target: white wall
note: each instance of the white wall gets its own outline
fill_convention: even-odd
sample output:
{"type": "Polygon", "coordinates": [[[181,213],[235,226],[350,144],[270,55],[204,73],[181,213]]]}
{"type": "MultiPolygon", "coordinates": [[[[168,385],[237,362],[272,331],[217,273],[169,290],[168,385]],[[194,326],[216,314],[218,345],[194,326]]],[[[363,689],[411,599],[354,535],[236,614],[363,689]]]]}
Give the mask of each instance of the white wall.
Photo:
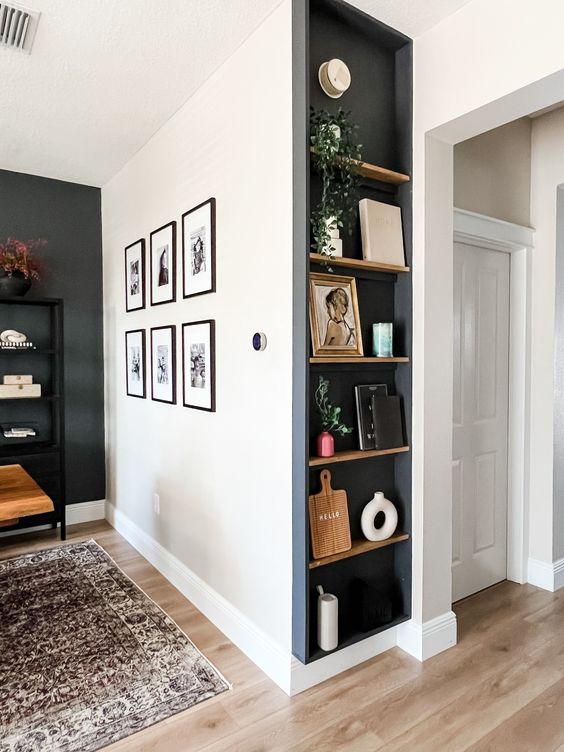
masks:
{"type": "Polygon", "coordinates": [[[517,120],[455,145],[454,150],[454,205],[459,208],[525,226],[529,226],[530,218],[531,149],[531,118],[521,118],[517,120]]]}
{"type": "Polygon", "coordinates": [[[122,523],[150,548],[151,537],[164,549],[156,548],[179,571],[196,580],[215,604],[221,602],[227,632],[239,643],[235,625],[238,620],[286,658],[289,673],[291,650],[291,528],[292,198],[291,2],[286,0],[271,16],[103,189],[106,390],[109,499],[122,523]],[[181,214],[211,196],[217,199],[217,293],[183,300],[179,283],[178,302],[126,314],[124,299],[124,247],[174,218],[179,224],[179,261],[181,256],[181,214]],[[174,406],[150,401],[142,400],[125,396],[124,331],[176,323],[179,345],[182,322],[216,318],[217,413],[187,409],[181,405],[181,348],[178,352],[178,404],[174,406]],[[253,352],[250,339],[255,330],[267,332],[268,348],[261,354],[253,352]],[[153,513],[152,492],[160,493],[160,517],[153,513]]]}
{"type": "Polygon", "coordinates": [[[553,476],[553,451],[554,439],[553,424],[555,308],[555,279],[557,211],[557,187],[564,182],[564,109],[534,119],[532,134],[531,218],[536,231],[535,253],[537,262],[535,266],[535,286],[539,293],[534,301],[533,314],[533,328],[538,338],[533,342],[537,358],[545,364],[545,368],[535,370],[531,387],[533,392],[544,394],[547,399],[537,401],[537,408],[531,417],[531,427],[536,439],[532,444],[531,485],[533,503],[536,507],[536,498],[544,499],[553,498],[557,512],[548,504],[542,515],[536,514],[536,508],[531,515],[530,538],[530,555],[533,560],[551,563],[564,555],[564,530],[560,530],[554,525],[556,518],[560,520],[564,499],[554,497],[553,476]]]}
{"type": "MultiPolygon", "coordinates": [[[[560,101],[564,90],[564,47],[560,39],[564,20],[564,6],[557,0],[516,0],[509,9],[505,1],[473,0],[414,42],[414,346],[413,429],[414,491],[414,575],[413,620],[424,623],[450,610],[451,537],[440,532],[450,529],[452,508],[451,453],[452,410],[452,211],[453,200],[452,145],[560,101]]],[[[541,300],[531,335],[533,339],[544,337],[546,351],[551,349],[550,289],[544,290],[544,277],[535,256],[531,291],[534,302],[541,300]]],[[[547,386],[552,377],[552,360],[545,351],[531,363],[530,384],[547,386]]],[[[547,514],[553,501],[544,485],[542,498],[534,489],[534,514],[547,514]]],[[[552,393],[531,391],[531,407],[533,415],[541,402],[552,399],[552,393]]],[[[536,472],[551,473],[552,451],[536,472]]],[[[551,432],[552,426],[541,406],[545,423],[534,430],[551,432]]]]}

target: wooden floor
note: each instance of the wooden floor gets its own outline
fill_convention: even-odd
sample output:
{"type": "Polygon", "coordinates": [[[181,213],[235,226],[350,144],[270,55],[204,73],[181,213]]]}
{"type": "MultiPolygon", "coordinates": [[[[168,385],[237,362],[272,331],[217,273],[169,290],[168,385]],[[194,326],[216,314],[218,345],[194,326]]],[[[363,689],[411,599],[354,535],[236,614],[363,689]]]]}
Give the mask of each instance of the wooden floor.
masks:
{"type": "MultiPolygon", "coordinates": [[[[235,689],[106,748],[112,752],[228,752],[375,752],[379,750],[421,752],[487,752],[564,752],[564,590],[553,594],[528,586],[503,583],[457,605],[459,645],[422,665],[396,648],[290,700],[106,523],[100,522],[70,527],[69,540],[94,537],[118,563],[121,568],[185,630],[200,649],[234,685],[235,689]]],[[[13,556],[60,542],[52,531],[0,540],[0,558],[13,556]]]]}

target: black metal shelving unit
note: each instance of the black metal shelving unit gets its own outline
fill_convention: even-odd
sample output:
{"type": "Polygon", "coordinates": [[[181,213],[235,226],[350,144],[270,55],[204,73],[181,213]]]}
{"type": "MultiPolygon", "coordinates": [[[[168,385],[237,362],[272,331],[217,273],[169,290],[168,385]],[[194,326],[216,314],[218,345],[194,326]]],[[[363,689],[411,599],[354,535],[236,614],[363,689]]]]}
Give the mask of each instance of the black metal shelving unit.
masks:
{"type": "Polygon", "coordinates": [[[0,434],[0,465],[20,464],[53,500],[56,509],[51,513],[24,518],[16,525],[3,528],[3,532],[49,523],[54,529],[60,523],[61,539],[66,539],[66,501],[64,407],[64,309],[62,299],[13,297],[0,299],[0,331],[11,329],[25,333],[35,348],[0,348],[0,382],[6,374],[31,374],[43,390],[40,398],[0,399],[0,423],[28,423],[37,428],[37,436],[21,439],[8,439],[0,434]]]}

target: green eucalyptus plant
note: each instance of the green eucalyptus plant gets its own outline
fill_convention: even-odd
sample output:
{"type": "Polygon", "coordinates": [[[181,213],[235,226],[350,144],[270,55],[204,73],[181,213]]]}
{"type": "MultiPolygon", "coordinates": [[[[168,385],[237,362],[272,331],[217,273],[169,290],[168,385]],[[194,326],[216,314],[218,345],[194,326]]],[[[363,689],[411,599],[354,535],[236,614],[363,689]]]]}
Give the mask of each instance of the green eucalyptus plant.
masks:
{"type": "Polygon", "coordinates": [[[359,188],[358,163],[361,159],[361,145],[356,142],[358,127],[350,121],[350,113],[339,109],[336,115],[323,110],[312,109],[310,119],[310,135],[313,165],[321,177],[322,189],[321,201],[312,214],[313,247],[317,253],[331,257],[335,249],[331,244],[331,230],[343,228],[351,234],[355,224],[358,210],[359,188]]]}
{"type": "Polygon", "coordinates": [[[330,383],[327,379],[320,375],[319,380],[319,384],[315,393],[315,400],[320,419],[322,432],[336,433],[341,436],[347,435],[353,432],[353,428],[347,426],[341,422],[341,407],[335,406],[330,403],[328,395],[330,383]]]}

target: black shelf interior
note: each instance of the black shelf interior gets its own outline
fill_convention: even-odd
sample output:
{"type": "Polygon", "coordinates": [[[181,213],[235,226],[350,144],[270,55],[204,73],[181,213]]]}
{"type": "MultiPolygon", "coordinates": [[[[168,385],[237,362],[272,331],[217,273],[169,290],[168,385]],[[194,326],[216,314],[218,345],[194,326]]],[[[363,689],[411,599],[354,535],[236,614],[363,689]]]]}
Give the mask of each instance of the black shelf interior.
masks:
{"type": "Polygon", "coordinates": [[[54,502],[55,509],[52,513],[22,519],[17,525],[2,529],[7,531],[47,523],[54,525],[61,522],[61,537],[65,538],[65,492],[64,425],[63,336],[63,304],[61,300],[28,298],[0,298],[0,330],[11,329],[25,333],[36,349],[23,349],[0,348],[0,384],[4,375],[24,374],[32,375],[34,383],[41,385],[42,393],[40,397],[20,397],[0,399],[0,425],[32,425],[37,431],[36,436],[21,438],[7,438],[0,434],[0,465],[20,464],[54,502]]]}
{"type": "MultiPolygon", "coordinates": [[[[358,137],[364,161],[411,175],[412,73],[412,40],[339,0],[310,0],[306,2],[305,115],[311,107],[335,112],[340,108],[350,112],[350,119],[359,126],[358,137]],[[352,85],[341,99],[334,101],[325,96],[318,83],[319,64],[336,57],[345,61],[351,70],[352,85]]],[[[328,655],[317,646],[317,585],[339,597],[339,650],[408,620],[411,612],[411,539],[309,570],[311,550],[306,496],[294,530],[294,573],[303,568],[303,580],[295,576],[294,591],[293,653],[305,664],[328,655]]],[[[313,397],[321,374],[330,380],[330,402],[341,406],[344,423],[355,428],[352,434],[335,440],[336,451],[359,450],[354,386],[361,384],[387,384],[389,394],[401,396],[405,445],[411,442],[411,363],[308,363],[306,373],[306,403],[309,407],[306,454],[316,455],[315,441],[320,430],[313,397]]],[[[377,491],[383,491],[398,509],[398,530],[411,533],[411,452],[400,455],[363,458],[363,462],[329,463],[333,488],[347,490],[352,539],[364,539],[359,523],[362,510],[377,491]]],[[[372,323],[390,321],[394,323],[393,355],[411,357],[411,324],[412,298],[410,273],[395,273],[333,265],[333,274],[356,278],[364,357],[372,357],[372,323]]],[[[405,249],[405,265],[411,267],[411,183],[396,186],[362,178],[359,196],[401,206],[405,249]]],[[[327,266],[310,260],[311,232],[308,224],[310,212],[320,200],[321,184],[310,159],[304,187],[307,209],[303,230],[309,235],[310,243],[300,241],[308,256],[306,270],[328,274],[327,266]]],[[[344,257],[362,259],[360,223],[356,223],[351,235],[341,232],[344,257]]],[[[322,465],[306,469],[306,494],[318,493],[322,465]]],[[[296,240],[295,254],[299,254],[300,239],[296,240]]],[[[306,137],[305,151],[310,154],[306,137]]]]}

